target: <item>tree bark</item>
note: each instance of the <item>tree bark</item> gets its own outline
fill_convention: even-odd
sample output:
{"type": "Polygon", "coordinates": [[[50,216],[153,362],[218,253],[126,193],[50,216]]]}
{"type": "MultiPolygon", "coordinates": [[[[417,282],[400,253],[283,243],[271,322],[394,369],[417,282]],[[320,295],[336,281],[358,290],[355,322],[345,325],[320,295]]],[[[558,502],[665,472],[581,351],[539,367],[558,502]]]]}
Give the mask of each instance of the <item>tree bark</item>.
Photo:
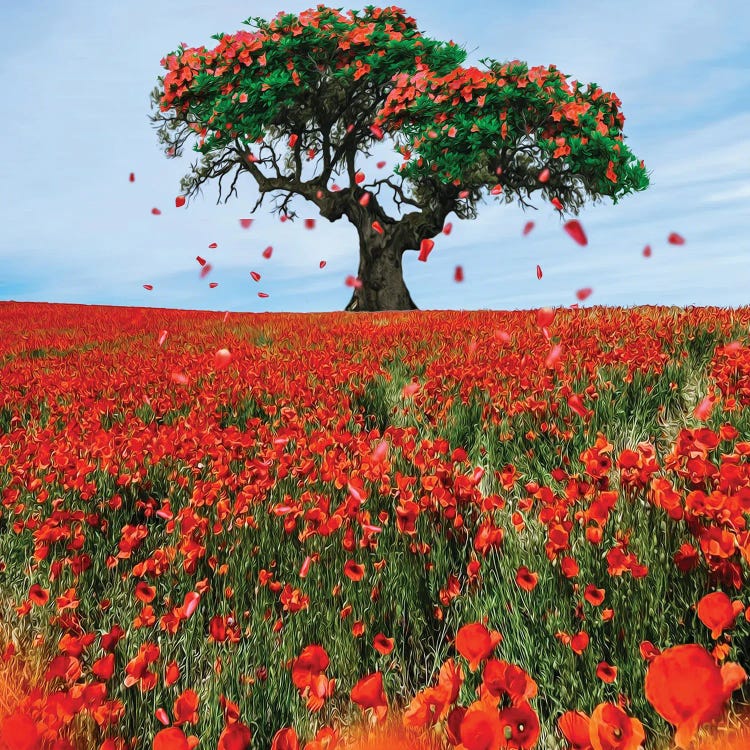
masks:
{"type": "Polygon", "coordinates": [[[402,256],[408,245],[403,236],[403,232],[397,231],[396,225],[385,225],[383,234],[379,234],[368,225],[357,227],[360,241],[360,258],[358,276],[361,283],[359,288],[355,287],[352,297],[345,309],[347,311],[368,312],[394,310],[417,310],[403,279],[402,264],[402,256]]]}

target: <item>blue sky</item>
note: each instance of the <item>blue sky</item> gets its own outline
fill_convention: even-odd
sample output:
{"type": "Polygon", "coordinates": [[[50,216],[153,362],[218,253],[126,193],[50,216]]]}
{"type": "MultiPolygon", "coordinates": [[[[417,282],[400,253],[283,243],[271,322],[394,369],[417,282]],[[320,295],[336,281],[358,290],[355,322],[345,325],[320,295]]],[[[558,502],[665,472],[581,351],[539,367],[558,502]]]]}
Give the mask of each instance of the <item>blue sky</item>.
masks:
{"type": "MultiPolygon", "coordinates": [[[[0,201],[0,300],[35,301],[263,312],[341,311],[352,294],[344,279],[358,270],[356,230],[344,219],[333,224],[319,217],[314,205],[296,197],[291,205],[301,218],[284,224],[269,210],[275,203],[269,194],[246,231],[237,220],[248,216],[259,194],[250,175],[239,186],[239,198],[217,206],[218,188],[211,184],[186,208],[175,208],[180,182],[195,154],[171,161],[164,157],[149,119],[149,95],[162,71],[158,61],[180,44],[214,46],[213,33],[234,33],[250,15],[270,19],[282,10],[296,13],[315,6],[318,0],[255,1],[134,0],[110,4],[85,0],[31,0],[25,3],[0,2],[0,26],[5,29],[0,69],[5,104],[2,197],[0,201]],[[206,258],[215,270],[201,280],[196,255],[206,258]],[[303,227],[305,217],[317,219],[314,232],[303,227]],[[260,254],[269,244],[275,249],[269,261],[260,254]],[[262,275],[258,284],[249,277],[253,269],[262,275]]],[[[594,292],[582,305],[699,305],[738,306],[750,303],[750,9],[745,1],[629,0],[610,12],[597,0],[456,3],[443,0],[399,2],[426,36],[458,43],[469,53],[463,66],[477,65],[482,57],[556,66],[582,83],[594,82],[621,98],[627,144],[653,175],[648,191],[585,207],[579,217],[589,237],[588,247],[580,247],[565,234],[557,210],[534,195],[535,212],[486,198],[473,222],[450,217],[453,233],[439,236],[427,263],[417,262],[417,251],[404,255],[404,278],[420,309],[518,309],[575,303],[575,290],[590,286],[594,292]],[[666,243],[671,231],[687,239],[681,247],[666,243]],[[458,263],[464,268],[464,283],[452,280],[458,263]],[[528,219],[537,225],[527,237],[520,232],[528,219]],[[653,250],[650,259],[641,254],[647,243],[653,250]]],[[[387,139],[356,165],[366,173],[383,175],[402,160],[387,139]],[[381,172],[374,168],[380,158],[389,162],[381,172]]],[[[369,4],[328,3],[346,10],[369,4]]]]}

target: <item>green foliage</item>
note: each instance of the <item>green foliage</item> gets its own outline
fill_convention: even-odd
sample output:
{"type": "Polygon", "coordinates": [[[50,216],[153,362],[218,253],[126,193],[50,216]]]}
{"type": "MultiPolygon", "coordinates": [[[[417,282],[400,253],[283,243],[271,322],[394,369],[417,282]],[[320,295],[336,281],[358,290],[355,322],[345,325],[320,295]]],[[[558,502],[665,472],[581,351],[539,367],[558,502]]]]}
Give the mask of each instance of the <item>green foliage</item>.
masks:
{"type": "Polygon", "coordinates": [[[183,191],[192,196],[204,181],[216,177],[222,178],[235,167],[265,178],[248,159],[253,143],[262,143],[260,163],[274,166],[282,183],[275,188],[305,194],[301,180],[302,150],[322,156],[323,173],[311,182],[323,188],[332,174],[352,168],[352,157],[374,143],[378,126],[393,137],[406,161],[396,172],[407,182],[419,206],[431,207],[447,196],[459,218],[473,218],[482,189],[502,185],[501,199],[511,203],[539,189],[547,200],[557,197],[567,210],[578,213],[587,198],[611,197],[615,204],[622,196],[648,188],[648,173],[624,143],[619,98],[593,84],[570,86],[555,66],[530,68],[520,60],[502,64],[488,57],[481,61],[488,70],[460,67],[467,55],[461,47],[422,36],[414,20],[394,7],[383,9],[372,6],[344,15],[321,4],[298,15],[284,12],[269,22],[255,16],[244,22],[256,31],[214,35],[215,49],[181,47],[161,60],[166,72],[151,98],[162,114],[153,116],[168,154],[177,155],[189,140],[204,158],[182,182],[183,191]],[[288,146],[285,165],[294,178],[280,173],[276,146],[288,146]],[[548,168],[549,180],[539,181],[539,172],[548,168]]]}

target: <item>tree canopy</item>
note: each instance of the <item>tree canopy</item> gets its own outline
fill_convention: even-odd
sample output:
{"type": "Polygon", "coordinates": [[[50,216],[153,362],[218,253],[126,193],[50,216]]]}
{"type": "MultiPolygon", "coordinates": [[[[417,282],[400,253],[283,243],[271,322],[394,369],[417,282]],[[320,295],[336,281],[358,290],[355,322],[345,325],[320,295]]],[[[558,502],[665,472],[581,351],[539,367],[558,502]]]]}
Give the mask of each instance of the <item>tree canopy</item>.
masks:
{"type": "Polygon", "coordinates": [[[307,198],[332,222],[345,215],[359,229],[361,250],[373,232],[392,233],[401,225],[400,249],[416,249],[421,241],[439,234],[450,211],[460,218],[474,218],[483,191],[526,207],[535,191],[558,208],[577,214],[587,199],[611,198],[615,204],[623,195],[648,188],[647,171],[624,144],[621,101],[595,84],[572,83],[554,65],[531,67],[520,61],[480,60],[487,70],[462,66],[467,53],[451,41],[447,43],[425,37],[402,9],[369,7],[342,15],[341,10],[319,5],[298,15],[282,12],[269,22],[253,17],[243,23],[257,30],[215,35],[216,48],[181,46],[160,62],[167,71],[152,95],[159,135],[168,155],[177,158],[189,142],[202,156],[180,183],[184,196],[193,197],[205,182],[218,177],[220,202],[226,177],[232,179],[224,201],[234,194],[240,174],[250,173],[261,193],[253,212],[261,205],[266,192],[281,192],[284,201],[276,209],[294,218],[287,206],[295,194],[307,198]],[[389,177],[364,182],[355,159],[387,135],[404,159],[389,177]],[[389,188],[399,211],[405,203],[420,209],[398,218],[387,215],[378,200],[382,188],[389,188]],[[328,186],[335,175],[348,175],[348,187],[328,186]],[[316,162],[314,175],[303,176],[303,159],[316,162]]]}

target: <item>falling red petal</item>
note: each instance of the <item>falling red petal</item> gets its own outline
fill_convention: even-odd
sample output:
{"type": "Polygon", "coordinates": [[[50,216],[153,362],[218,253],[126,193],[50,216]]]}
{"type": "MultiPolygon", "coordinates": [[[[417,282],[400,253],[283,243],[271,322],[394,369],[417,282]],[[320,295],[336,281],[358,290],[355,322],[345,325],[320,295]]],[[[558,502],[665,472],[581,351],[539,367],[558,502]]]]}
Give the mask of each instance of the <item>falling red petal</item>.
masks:
{"type": "Polygon", "coordinates": [[[358,202],[363,206],[367,206],[369,203],[371,195],[369,192],[366,192],[360,197],[358,202]]]}
{"type": "Polygon", "coordinates": [[[271,256],[273,249],[271,245],[264,250],[262,254],[264,258],[269,259],[271,256]]]}
{"type": "Polygon", "coordinates": [[[246,229],[250,227],[253,221],[253,219],[245,218],[240,218],[239,221],[242,228],[246,229]]]}
{"type": "Polygon", "coordinates": [[[130,182],[134,182],[135,180],[135,174],[131,172],[129,176],[129,180],[130,182]]]}
{"type": "Polygon", "coordinates": [[[586,235],[579,221],[574,219],[565,223],[563,227],[572,239],[582,246],[586,246],[588,242],[586,235]]]}
{"type": "Polygon", "coordinates": [[[386,162],[387,161],[379,161],[377,164],[377,168],[382,168],[385,166],[386,162]]]}
{"type": "Polygon", "coordinates": [[[668,243],[675,245],[681,245],[685,244],[685,240],[682,236],[674,232],[669,234],[668,239],[668,243]]]}
{"type": "Polygon", "coordinates": [[[153,290],[153,285],[149,284],[144,284],[143,287],[144,289],[149,290],[147,291],[153,290]]]}
{"type": "Polygon", "coordinates": [[[304,224],[306,229],[313,229],[315,226],[315,219],[309,218],[304,220],[304,224]]]}
{"type": "Polygon", "coordinates": [[[461,282],[465,279],[464,278],[463,270],[461,266],[457,266],[455,270],[454,279],[457,282],[461,282]]]}
{"type": "Polygon", "coordinates": [[[592,288],[584,288],[576,291],[576,295],[578,299],[582,301],[589,297],[593,291],[592,288]]]}
{"type": "Polygon", "coordinates": [[[175,204],[177,208],[181,207],[186,204],[186,200],[184,196],[177,196],[175,199],[175,204]]]}
{"type": "Polygon", "coordinates": [[[650,257],[652,253],[651,248],[648,244],[643,250],[642,252],[644,257],[650,257]]]}
{"type": "Polygon", "coordinates": [[[214,365],[215,369],[220,370],[225,368],[231,363],[232,356],[229,350],[225,348],[222,348],[217,351],[214,356],[214,365]]]}
{"type": "Polygon", "coordinates": [[[524,236],[528,235],[535,225],[533,221],[530,221],[525,224],[523,231],[524,236]]]}
{"type": "Polygon", "coordinates": [[[268,298],[269,295],[268,294],[263,292],[259,292],[258,295],[258,297],[263,298],[268,298]]]}
{"type": "Polygon", "coordinates": [[[261,277],[260,274],[254,271],[251,271],[250,274],[253,280],[257,282],[258,281],[259,281],[261,277]]]}
{"type": "Polygon", "coordinates": [[[420,253],[418,259],[419,261],[426,262],[428,257],[430,253],[434,247],[434,241],[431,239],[422,239],[420,246],[420,253]]]}
{"type": "Polygon", "coordinates": [[[209,244],[208,248],[211,249],[215,249],[219,246],[218,245],[216,242],[212,242],[214,243],[209,244]]]}
{"type": "Polygon", "coordinates": [[[319,266],[321,269],[325,267],[326,263],[326,261],[325,260],[321,260],[319,264],[319,266]]]}
{"type": "Polygon", "coordinates": [[[198,263],[202,266],[205,266],[206,262],[206,260],[200,256],[196,256],[196,259],[198,263]]]}
{"type": "Polygon", "coordinates": [[[556,208],[561,211],[563,210],[563,206],[559,199],[557,197],[553,197],[551,200],[552,205],[556,208]]]}
{"type": "Polygon", "coordinates": [[[537,278],[540,279],[541,279],[543,274],[542,275],[542,270],[539,264],[538,266],[537,264],[536,269],[537,278]]]}
{"type": "Polygon", "coordinates": [[[448,222],[444,227],[442,231],[446,235],[450,235],[452,228],[452,223],[448,222]]]}
{"type": "Polygon", "coordinates": [[[157,208],[152,208],[151,212],[153,216],[154,215],[160,215],[161,213],[161,211],[157,208]]]}
{"type": "Polygon", "coordinates": [[[550,174],[549,169],[545,167],[539,174],[538,178],[540,182],[545,183],[549,180],[550,174]]]}
{"type": "Polygon", "coordinates": [[[212,289],[217,287],[219,283],[215,282],[210,282],[208,287],[212,289]]]}
{"type": "Polygon", "coordinates": [[[212,269],[212,268],[211,264],[205,264],[201,270],[200,274],[200,278],[205,278],[212,269]]]}

